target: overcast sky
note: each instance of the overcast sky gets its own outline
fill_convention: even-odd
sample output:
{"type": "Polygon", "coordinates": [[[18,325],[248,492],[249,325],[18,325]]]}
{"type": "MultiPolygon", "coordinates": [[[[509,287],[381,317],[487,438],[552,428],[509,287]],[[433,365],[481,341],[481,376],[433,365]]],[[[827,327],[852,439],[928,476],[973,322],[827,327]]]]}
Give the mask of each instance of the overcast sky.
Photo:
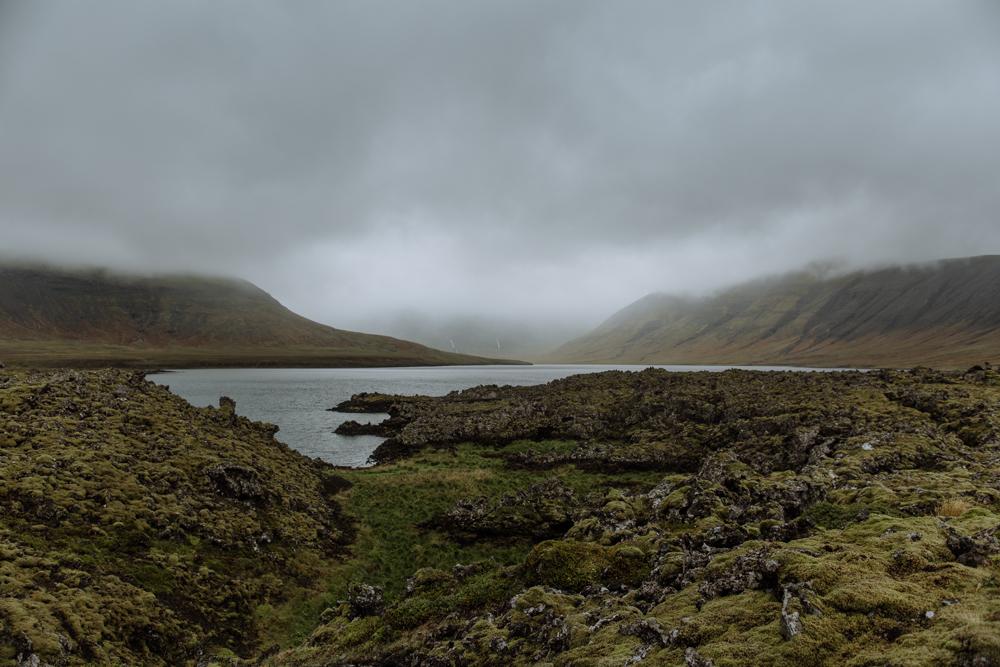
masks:
{"type": "Polygon", "coordinates": [[[402,310],[442,317],[472,313],[528,319],[595,322],[650,291],[698,291],[832,257],[858,264],[1000,252],[1000,4],[996,0],[762,1],[415,0],[338,2],[0,0],[0,253],[143,270],[190,270],[247,277],[302,313],[332,324],[359,328],[402,310]]]}

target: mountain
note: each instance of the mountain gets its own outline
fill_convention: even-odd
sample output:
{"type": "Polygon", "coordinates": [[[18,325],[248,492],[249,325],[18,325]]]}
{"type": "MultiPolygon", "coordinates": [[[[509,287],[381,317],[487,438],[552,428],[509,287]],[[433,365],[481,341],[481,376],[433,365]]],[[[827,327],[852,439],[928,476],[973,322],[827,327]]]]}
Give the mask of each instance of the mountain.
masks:
{"type": "Polygon", "coordinates": [[[466,364],[489,363],[487,359],[440,351],[400,339],[336,329],[297,315],[255,285],[242,280],[188,276],[143,277],[119,275],[99,270],[80,271],[24,266],[0,266],[0,360],[39,365],[59,365],[280,366],[384,366],[466,364]]]}
{"type": "Polygon", "coordinates": [[[828,366],[925,366],[956,367],[1000,359],[1000,256],[981,256],[830,276],[808,271],[753,281],[698,300],[654,293],[624,308],[590,333],[564,345],[551,354],[551,361],[589,363],[621,363],[774,364],[828,366]]]}

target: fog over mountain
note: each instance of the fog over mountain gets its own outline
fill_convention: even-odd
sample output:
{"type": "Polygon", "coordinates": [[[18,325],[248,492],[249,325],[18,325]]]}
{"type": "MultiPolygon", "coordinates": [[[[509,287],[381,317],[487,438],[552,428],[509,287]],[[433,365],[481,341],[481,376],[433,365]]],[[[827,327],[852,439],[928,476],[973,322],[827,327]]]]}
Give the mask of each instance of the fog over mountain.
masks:
{"type": "Polygon", "coordinates": [[[0,0],[0,255],[141,271],[192,271],[251,279],[298,313],[341,327],[408,335],[403,323],[481,320],[531,329],[530,340],[546,332],[584,331],[648,292],[702,293],[746,279],[833,258],[848,267],[1000,252],[1000,38],[1000,6],[992,0],[901,0],[804,3],[794,0],[705,2],[550,0],[292,3],[261,2],[0,0]]]}

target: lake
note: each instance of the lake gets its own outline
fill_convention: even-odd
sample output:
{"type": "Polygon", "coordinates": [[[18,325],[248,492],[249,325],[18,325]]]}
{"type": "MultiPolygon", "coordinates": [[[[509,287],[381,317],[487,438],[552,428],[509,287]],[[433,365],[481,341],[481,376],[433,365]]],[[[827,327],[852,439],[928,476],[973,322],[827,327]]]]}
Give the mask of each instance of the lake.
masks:
{"type": "MultiPolygon", "coordinates": [[[[365,466],[369,456],[383,439],[375,436],[340,436],[333,432],[337,426],[350,418],[360,422],[383,420],[387,415],[362,415],[331,412],[330,408],[360,392],[378,392],[400,394],[443,395],[452,391],[485,384],[512,385],[534,385],[576,374],[615,370],[641,370],[650,366],[568,365],[498,366],[487,366],[327,369],[189,369],[148,375],[150,380],[170,387],[171,391],[196,406],[217,406],[219,397],[225,394],[236,401],[238,414],[257,420],[279,425],[278,439],[306,455],[344,466],[365,466]]],[[[733,367],[723,366],[654,366],[675,371],[721,371],[733,367]]],[[[832,370],[780,367],[753,367],[757,370],[832,370]]]]}

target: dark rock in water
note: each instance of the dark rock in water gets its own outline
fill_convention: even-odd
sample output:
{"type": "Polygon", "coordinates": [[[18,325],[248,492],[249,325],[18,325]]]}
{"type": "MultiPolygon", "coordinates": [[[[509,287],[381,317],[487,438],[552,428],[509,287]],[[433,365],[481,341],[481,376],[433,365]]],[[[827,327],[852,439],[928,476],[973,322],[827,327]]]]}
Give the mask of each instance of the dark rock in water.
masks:
{"type": "Polygon", "coordinates": [[[369,458],[369,463],[376,465],[389,463],[404,458],[408,455],[414,453],[416,450],[403,444],[393,437],[389,437],[375,449],[369,458]]]}
{"type": "Polygon", "coordinates": [[[392,407],[398,402],[399,397],[392,395],[377,393],[362,392],[353,396],[349,399],[329,409],[329,411],[349,413],[392,413],[392,407]]]}
{"type": "Polygon", "coordinates": [[[385,607],[383,590],[379,587],[362,583],[349,586],[347,603],[349,608],[349,614],[351,618],[356,618],[381,615],[385,607]]]}
{"type": "Polygon", "coordinates": [[[334,432],[340,435],[350,436],[371,435],[383,437],[388,437],[392,432],[391,427],[382,423],[360,423],[354,420],[347,420],[336,427],[334,432]]]}
{"type": "Polygon", "coordinates": [[[206,474],[214,483],[218,492],[222,495],[230,498],[247,501],[260,502],[266,499],[267,494],[264,487],[261,483],[257,472],[251,468],[233,463],[224,462],[205,470],[206,474]]]}

